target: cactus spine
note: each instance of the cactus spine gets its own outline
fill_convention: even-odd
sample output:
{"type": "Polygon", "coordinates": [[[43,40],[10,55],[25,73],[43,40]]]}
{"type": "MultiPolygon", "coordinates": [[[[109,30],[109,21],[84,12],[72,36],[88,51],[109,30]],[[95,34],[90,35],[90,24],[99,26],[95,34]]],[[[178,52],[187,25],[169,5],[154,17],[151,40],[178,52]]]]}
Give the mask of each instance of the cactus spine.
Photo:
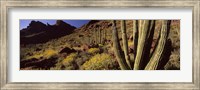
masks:
{"type": "Polygon", "coordinates": [[[123,44],[124,52],[127,65],[128,63],[129,68],[131,68],[130,57],[129,58],[128,48],[128,44],[126,30],[126,24],[125,20],[121,20],[121,28],[122,36],[123,44]]]}
{"type": "Polygon", "coordinates": [[[160,36],[157,47],[156,47],[155,51],[152,56],[149,62],[145,68],[145,70],[156,70],[158,66],[158,64],[162,57],[164,50],[167,39],[167,29],[168,31],[167,23],[168,21],[163,20],[162,22],[162,26],[160,34],[160,36]]]}
{"type": "Polygon", "coordinates": [[[113,25],[113,31],[112,29],[113,35],[113,46],[116,57],[120,67],[122,70],[126,70],[130,69],[125,60],[124,55],[120,46],[118,35],[118,32],[116,26],[116,21],[114,20],[112,21],[113,25]]]}

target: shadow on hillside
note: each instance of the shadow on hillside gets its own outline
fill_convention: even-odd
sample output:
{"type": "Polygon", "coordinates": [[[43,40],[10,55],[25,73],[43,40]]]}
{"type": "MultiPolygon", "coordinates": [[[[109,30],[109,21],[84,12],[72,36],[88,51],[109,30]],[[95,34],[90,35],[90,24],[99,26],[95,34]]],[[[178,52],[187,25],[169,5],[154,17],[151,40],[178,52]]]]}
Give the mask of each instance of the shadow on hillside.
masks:
{"type": "Polygon", "coordinates": [[[23,68],[33,67],[32,68],[47,69],[51,69],[49,68],[54,67],[57,62],[56,58],[57,59],[58,58],[53,57],[52,58],[41,60],[39,60],[35,58],[29,60],[25,60],[20,62],[20,66],[21,70],[23,68]]]}

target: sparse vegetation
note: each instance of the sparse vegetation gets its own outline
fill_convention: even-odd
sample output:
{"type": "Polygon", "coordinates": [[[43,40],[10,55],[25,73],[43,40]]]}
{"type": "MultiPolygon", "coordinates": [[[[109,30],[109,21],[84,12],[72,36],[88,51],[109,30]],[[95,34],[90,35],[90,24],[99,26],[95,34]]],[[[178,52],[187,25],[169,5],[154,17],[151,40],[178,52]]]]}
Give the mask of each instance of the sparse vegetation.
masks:
{"type": "Polygon", "coordinates": [[[62,62],[62,63],[65,68],[70,70],[75,69],[74,65],[76,57],[77,57],[77,53],[71,53],[70,55],[65,58],[62,62]]]}
{"type": "Polygon", "coordinates": [[[54,50],[50,49],[49,49],[45,51],[43,56],[47,58],[49,58],[57,54],[58,52],[54,50]]]}
{"type": "Polygon", "coordinates": [[[64,59],[62,63],[64,64],[62,65],[68,65],[72,63],[76,57],[77,55],[77,53],[72,53],[64,59]]]}
{"type": "Polygon", "coordinates": [[[113,70],[117,69],[115,60],[113,60],[113,58],[109,55],[105,53],[101,53],[103,54],[96,54],[95,56],[91,57],[92,58],[88,61],[87,61],[82,65],[82,69],[87,70],[104,70],[115,69],[113,70]]]}
{"type": "Polygon", "coordinates": [[[88,53],[92,54],[96,54],[100,52],[100,49],[98,48],[90,48],[88,51],[88,53]]]}
{"type": "MultiPolygon", "coordinates": [[[[109,20],[98,20],[94,22],[93,20],[79,28],[73,30],[72,32],[54,36],[52,35],[61,33],[59,30],[55,31],[51,28],[50,32],[46,31],[41,33],[40,30],[28,33],[24,31],[20,31],[20,35],[25,36],[23,35],[27,36],[19,39],[31,38],[31,40],[26,39],[24,44],[22,39],[20,42],[20,66],[21,70],[27,69],[30,70],[63,70],[118,70],[122,69],[118,59],[121,58],[121,62],[124,63],[124,69],[134,69],[134,67],[140,70],[145,68],[151,58],[159,55],[152,54],[162,49],[156,50],[158,48],[159,42],[163,44],[160,40],[161,36],[162,22],[161,20],[155,20],[155,25],[153,30],[154,34],[150,35],[149,30],[150,26],[147,25],[146,28],[140,29],[139,28],[146,26],[144,25],[140,27],[139,22],[133,22],[137,20],[116,20],[116,31],[113,35],[113,23],[109,20]],[[120,51],[118,53],[120,57],[116,56],[116,51],[120,51]],[[51,34],[52,36],[49,39],[47,34],[51,34]],[[116,40],[113,40],[113,36],[117,36],[116,40]],[[146,34],[144,34],[144,30],[148,30],[146,34]],[[40,37],[46,37],[40,41],[40,37]],[[146,39],[150,37],[152,38],[152,40],[146,39]],[[134,63],[138,63],[138,65],[134,65],[134,63]],[[118,42],[116,49],[116,42],[118,42]],[[149,49],[146,48],[148,44],[149,49]],[[45,36],[39,36],[43,34],[45,36]],[[148,52],[148,55],[144,54],[148,52]],[[144,43],[141,41],[144,40],[144,43]]],[[[167,70],[180,70],[180,21],[176,20],[171,22],[169,33],[167,38],[164,38],[166,42],[166,46],[170,46],[165,52],[165,50],[160,54],[164,54],[165,61],[160,61],[165,63],[158,69],[167,70]]],[[[50,28],[50,26],[42,24],[42,28],[46,27],[50,28]]],[[[155,66],[154,69],[158,66],[152,64],[149,66],[155,66]]],[[[155,62],[152,59],[151,62],[155,62]]],[[[159,47],[163,49],[163,47],[159,47]]]]}

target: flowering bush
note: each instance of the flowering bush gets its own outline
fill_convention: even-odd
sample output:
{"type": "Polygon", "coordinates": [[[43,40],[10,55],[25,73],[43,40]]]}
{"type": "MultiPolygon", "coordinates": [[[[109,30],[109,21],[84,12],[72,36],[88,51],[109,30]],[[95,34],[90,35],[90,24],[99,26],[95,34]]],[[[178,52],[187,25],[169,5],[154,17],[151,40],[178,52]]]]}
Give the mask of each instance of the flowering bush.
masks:
{"type": "Polygon", "coordinates": [[[93,54],[99,53],[100,51],[100,49],[98,48],[90,48],[88,51],[88,53],[93,54]]]}
{"type": "Polygon", "coordinates": [[[109,54],[103,53],[101,54],[97,54],[90,59],[90,60],[85,62],[82,66],[82,69],[87,70],[105,70],[103,69],[108,70],[110,68],[115,69],[116,63],[115,65],[115,60],[113,60],[111,56],[109,54]]]}
{"type": "Polygon", "coordinates": [[[59,52],[56,52],[56,51],[52,49],[49,49],[45,51],[43,56],[47,58],[49,58],[57,54],[59,52]]]}
{"type": "Polygon", "coordinates": [[[62,62],[64,66],[68,66],[68,65],[72,64],[72,63],[76,57],[77,55],[77,53],[71,53],[70,55],[65,58],[62,62]]]}

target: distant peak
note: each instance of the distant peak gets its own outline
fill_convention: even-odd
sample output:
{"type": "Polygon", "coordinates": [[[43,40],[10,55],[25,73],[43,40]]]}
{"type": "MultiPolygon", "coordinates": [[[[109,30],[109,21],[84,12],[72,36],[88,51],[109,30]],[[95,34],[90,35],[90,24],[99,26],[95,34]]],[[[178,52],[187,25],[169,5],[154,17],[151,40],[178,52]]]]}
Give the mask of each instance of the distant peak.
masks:
{"type": "Polygon", "coordinates": [[[45,24],[39,21],[32,20],[30,24],[28,25],[30,26],[41,25],[45,25],[45,24]]]}
{"type": "Polygon", "coordinates": [[[67,23],[62,20],[56,20],[55,26],[62,27],[71,27],[75,29],[76,27],[73,26],[67,23]]]}
{"type": "Polygon", "coordinates": [[[87,23],[89,24],[93,24],[99,22],[101,20],[92,20],[87,23]]]}
{"type": "Polygon", "coordinates": [[[32,20],[31,23],[36,23],[36,21],[34,20],[32,20]]]}
{"type": "Polygon", "coordinates": [[[56,25],[57,25],[68,24],[66,23],[62,20],[56,20],[56,25]]]}

